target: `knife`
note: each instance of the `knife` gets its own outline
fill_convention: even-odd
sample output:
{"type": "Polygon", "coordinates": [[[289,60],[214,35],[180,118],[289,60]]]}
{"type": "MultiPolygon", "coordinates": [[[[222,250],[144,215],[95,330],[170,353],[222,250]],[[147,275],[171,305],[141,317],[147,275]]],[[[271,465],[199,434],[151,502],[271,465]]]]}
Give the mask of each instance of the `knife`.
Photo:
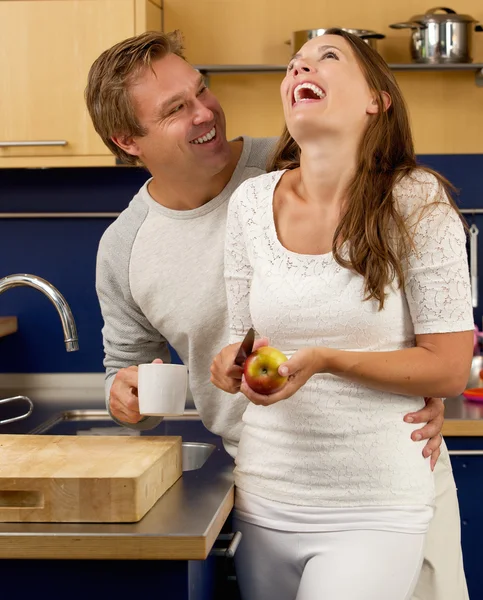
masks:
{"type": "Polygon", "coordinates": [[[248,331],[243,340],[234,361],[234,364],[243,367],[244,363],[247,358],[252,352],[255,339],[255,332],[252,326],[248,331]]]}

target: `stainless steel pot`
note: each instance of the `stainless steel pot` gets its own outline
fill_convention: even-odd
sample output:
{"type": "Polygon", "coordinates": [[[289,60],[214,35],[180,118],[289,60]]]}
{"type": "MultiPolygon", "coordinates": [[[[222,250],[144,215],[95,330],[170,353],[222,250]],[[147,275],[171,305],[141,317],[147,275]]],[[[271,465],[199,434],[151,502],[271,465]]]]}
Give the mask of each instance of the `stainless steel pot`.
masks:
{"type": "Polygon", "coordinates": [[[472,361],[470,373],[468,381],[466,385],[466,389],[476,388],[481,387],[482,382],[480,376],[480,371],[483,370],[483,356],[477,355],[472,358],[472,361]]]}
{"type": "MultiPolygon", "coordinates": [[[[292,52],[295,53],[307,42],[311,39],[323,35],[329,28],[310,29],[293,31],[291,41],[287,41],[286,44],[290,44],[292,47],[292,52]]],[[[375,50],[377,50],[377,40],[385,38],[385,35],[369,30],[361,29],[339,28],[341,29],[358,36],[366,42],[371,47],[375,50]]]]}
{"type": "Polygon", "coordinates": [[[428,10],[424,15],[415,15],[407,22],[391,24],[390,27],[394,29],[402,29],[407,28],[411,29],[410,48],[412,60],[417,63],[439,64],[444,63],[471,63],[473,59],[471,54],[473,33],[483,31],[483,27],[469,15],[457,14],[454,10],[444,7],[436,7],[428,10]],[[437,11],[443,11],[442,15],[437,11]]]}

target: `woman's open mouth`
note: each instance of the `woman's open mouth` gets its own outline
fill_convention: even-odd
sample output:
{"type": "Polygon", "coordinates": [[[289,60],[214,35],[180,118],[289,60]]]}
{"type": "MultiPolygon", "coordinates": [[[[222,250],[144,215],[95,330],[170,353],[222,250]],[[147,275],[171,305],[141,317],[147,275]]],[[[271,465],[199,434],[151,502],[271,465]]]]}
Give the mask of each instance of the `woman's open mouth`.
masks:
{"type": "Polygon", "coordinates": [[[324,90],[318,86],[312,83],[306,82],[307,83],[302,83],[296,86],[293,91],[292,105],[310,102],[319,101],[325,98],[326,94],[324,90]]]}

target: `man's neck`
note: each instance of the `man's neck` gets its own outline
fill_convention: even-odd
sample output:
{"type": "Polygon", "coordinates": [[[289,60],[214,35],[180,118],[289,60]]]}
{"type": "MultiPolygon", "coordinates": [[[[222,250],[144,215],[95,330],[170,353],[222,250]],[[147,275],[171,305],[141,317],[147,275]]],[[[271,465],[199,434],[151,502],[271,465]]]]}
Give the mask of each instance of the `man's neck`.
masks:
{"type": "Polygon", "coordinates": [[[229,182],[237,165],[243,149],[243,140],[230,142],[231,155],[230,160],[223,170],[213,176],[207,176],[203,172],[198,176],[183,179],[159,177],[153,174],[153,178],[148,185],[148,191],[152,198],[164,207],[175,210],[191,210],[202,206],[220,194],[229,182]]]}

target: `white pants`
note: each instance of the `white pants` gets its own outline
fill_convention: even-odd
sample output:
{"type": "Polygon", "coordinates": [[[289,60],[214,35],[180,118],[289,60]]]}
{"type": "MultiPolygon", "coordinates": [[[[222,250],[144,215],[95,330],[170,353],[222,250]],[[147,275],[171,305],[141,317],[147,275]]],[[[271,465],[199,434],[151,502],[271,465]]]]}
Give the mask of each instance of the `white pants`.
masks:
{"type": "Polygon", "coordinates": [[[238,583],[243,600],[410,600],[417,582],[423,559],[424,534],[414,534],[367,530],[303,533],[280,531],[250,524],[235,517],[234,524],[243,536],[235,556],[238,583]]]}
{"type": "Polygon", "coordinates": [[[434,476],[436,497],[434,515],[427,532],[424,553],[424,561],[419,580],[412,600],[469,600],[463,565],[460,538],[461,530],[459,508],[455,484],[447,448],[444,441],[441,448],[441,455],[435,467],[434,476]]]}
{"type": "MultiPolygon", "coordinates": [[[[434,515],[429,527],[424,548],[424,560],[422,568],[412,600],[469,600],[468,592],[464,573],[460,540],[460,522],[459,509],[455,484],[447,448],[443,441],[441,453],[434,472],[436,497],[436,503],[434,515]]],[[[271,600],[269,596],[262,596],[263,600],[271,600]]],[[[241,555],[235,558],[241,564],[241,555]]],[[[239,580],[243,579],[238,571],[237,576],[239,580]]],[[[393,600],[390,595],[384,600],[393,600]]],[[[238,520],[238,525],[244,525],[238,520]]],[[[253,597],[248,600],[258,600],[253,597]]],[[[277,570],[277,577],[281,571],[277,570]]],[[[255,549],[254,554],[259,556],[255,549]]]]}

